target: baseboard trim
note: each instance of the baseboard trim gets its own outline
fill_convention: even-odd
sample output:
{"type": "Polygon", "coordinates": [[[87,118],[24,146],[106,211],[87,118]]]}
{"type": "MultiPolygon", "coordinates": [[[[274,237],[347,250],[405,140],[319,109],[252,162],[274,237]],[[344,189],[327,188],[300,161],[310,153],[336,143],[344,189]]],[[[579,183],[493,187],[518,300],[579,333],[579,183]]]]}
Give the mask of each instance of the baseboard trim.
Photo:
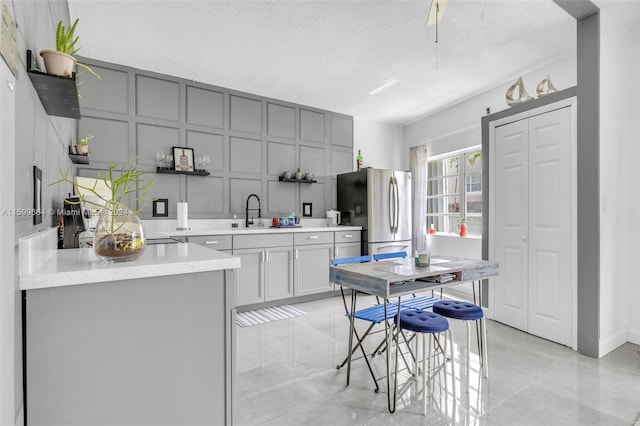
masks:
{"type": "Polygon", "coordinates": [[[627,329],[627,338],[628,342],[640,345],[640,330],[627,329]]]}
{"type": "Polygon", "coordinates": [[[627,330],[623,329],[622,331],[604,339],[602,337],[599,341],[599,346],[598,357],[600,358],[627,342],[628,338],[628,334],[627,330]]]}

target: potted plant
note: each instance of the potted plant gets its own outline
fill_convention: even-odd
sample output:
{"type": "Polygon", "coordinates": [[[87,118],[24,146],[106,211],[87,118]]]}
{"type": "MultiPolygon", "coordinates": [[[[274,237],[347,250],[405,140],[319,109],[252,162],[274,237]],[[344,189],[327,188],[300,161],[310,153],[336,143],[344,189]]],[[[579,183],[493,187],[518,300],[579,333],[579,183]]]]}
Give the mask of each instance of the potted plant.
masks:
{"type": "Polygon", "coordinates": [[[82,138],[78,140],[76,146],[75,144],[75,148],[76,154],[83,155],[87,155],[92,151],[89,149],[89,145],[92,140],[94,136],[93,135],[89,135],[87,136],[82,138]]]}
{"type": "Polygon", "coordinates": [[[140,256],[144,250],[145,244],[143,226],[138,214],[144,206],[140,206],[136,211],[130,210],[125,203],[134,203],[140,200],[145,200],[145,195],[155,183],[155,179],[143,186],[142,172],[138,171],[135,164],[131,163],[127,168],[123,167],[117,177],[115,170],[117,166],[109,165],[108,177],[98,176],[97,181],[103,181],[108,190],[107,195],[97,190],[97,182],[92,186],[86,186],[79,183],[69,177],[69,169],[61,173],[61,178],[51,185],[64,182],[72,184],[79,199],[78,203],[87,203],[102,209],[96,227],[94,236],[93,247],[96,254],[107,262],[132,260],[140,256]]]}
{"type": "Polygon", "coordinates": [[[457,226],[458,224],[459,235],[462,237],[466,236],[467,234],[466,218],[463,216],[462,216],[458,219],[457,226]]]}
{"type": "Polygon", "coordinates": [[[79,48],[75,48],[79,37],[74,35],[79,19],[76,19],[73,24],[68,29],[63,25],[62,21],[59,21],[56,30],[56,50],[44,49],[39,52],[44,61],[47,73],[59,76],[67,77],[71,77],[73,73],[73,68],[76,64],[93,74],[96,78],[101,79],[101,77],[90,67],[77,61],[74,55],[78,52],[79,48]]]}
{"type": "Polygon", "coordinates": [[[302,179],[302,174],[300,169],[299,166],[296,170],[295,175],[295,179],[299,179],[298,180],[302,179]]]}

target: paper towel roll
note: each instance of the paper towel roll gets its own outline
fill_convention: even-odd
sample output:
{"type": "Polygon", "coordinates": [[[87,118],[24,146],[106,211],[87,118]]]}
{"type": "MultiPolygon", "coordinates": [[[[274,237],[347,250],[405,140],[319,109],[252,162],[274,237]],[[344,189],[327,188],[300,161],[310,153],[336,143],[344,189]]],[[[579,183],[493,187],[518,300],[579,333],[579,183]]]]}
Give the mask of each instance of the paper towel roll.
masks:
{"type": "Polygon", "coordinates": [[[188,203],[185,201],[181,201],[177,203],[177,230],[188,230],[188,203]]]}

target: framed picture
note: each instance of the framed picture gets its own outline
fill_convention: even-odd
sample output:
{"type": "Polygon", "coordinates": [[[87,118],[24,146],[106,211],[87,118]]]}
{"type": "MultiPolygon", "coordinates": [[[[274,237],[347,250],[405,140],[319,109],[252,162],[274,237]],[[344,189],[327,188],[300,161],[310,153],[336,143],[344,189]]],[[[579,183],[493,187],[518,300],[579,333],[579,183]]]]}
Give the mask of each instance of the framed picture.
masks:
{"type": "Polygon", "coordinates": [[[303,212],[302,216],[305,217],[311,217],[312,215],[312,203],[303,203],[303,212]]]}
{"type": "Polygon", "coordinates": [[[156,199],[154,200],[153,201],[153,207],[152,216],[155,217],[168,217],[168,199],[156,199]]]}
{"type": "Polygon", "coordinates": [[[192,172],[195,170],[194,165],[194,151],[192,148],[178,147],[173,147],[174,169],[177,171],[192,172]]]}
{"type": "Polygon", "coordinates": [[[33,215],[33,224],[36,225],[42,223],[42,171],[38,167],[34,165],[33,168],[33,174],[34,178],[33,183],[33,206],[34,210],[33,215]]]}

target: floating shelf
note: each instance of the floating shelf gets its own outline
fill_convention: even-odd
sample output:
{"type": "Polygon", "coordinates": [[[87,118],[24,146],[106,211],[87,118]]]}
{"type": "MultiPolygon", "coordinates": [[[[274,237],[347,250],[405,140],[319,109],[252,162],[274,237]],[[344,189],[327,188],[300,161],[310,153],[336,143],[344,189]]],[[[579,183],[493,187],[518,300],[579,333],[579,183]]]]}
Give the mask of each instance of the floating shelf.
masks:
{"type": "Polygon", "coordinates": [[[280,176],[279,179],[279,181],[284,182],[288,182],[307,183],[313,183],[318,182],[315,180],[302,179],[288,178],[289,179],[282,177],[284,176],[280,176]]]}
{"type": "Polygon", "coordinates": [[[69,156],[73,164],[90,164],[89,159],[89,155],[77,154],[73,153],[71,146],[69,146],[69,156]]]}
{"type": "Polygon", "coordinates": [[[79,119],[81,118],[78,97],[76,81],[76,74],[74,73],[72,77],[62,77],[42,72],[34,66],[34,61],[31,50],[27,50],[27,72],[48,115],[79,119]]]}
{"type": "Polygon", "coordinates": [[[196,175],[197,176],[208,176],[211,174],[207,171],[203,170],[197,170],[192,172],[186,171],[179,171],[172,169],[163,168],[157,167],[156,171],[157,173],[174,174],[196,175]]]}

